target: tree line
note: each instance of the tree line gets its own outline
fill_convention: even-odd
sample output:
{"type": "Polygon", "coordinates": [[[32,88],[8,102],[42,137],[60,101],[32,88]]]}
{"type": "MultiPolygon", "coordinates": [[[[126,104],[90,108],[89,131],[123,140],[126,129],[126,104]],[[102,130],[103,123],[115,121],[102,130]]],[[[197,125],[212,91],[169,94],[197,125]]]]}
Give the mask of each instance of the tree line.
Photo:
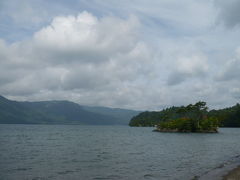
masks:
{"type": "Polygon", "coordinates": [[[169,108],[164,109],[160,111],[156,111],[148,112],[150,111],[143,112],[132,118],[128,125],[133,126],[156,126],[164,128],[178,129],[196,131],[201,129],[203,130],[207,130],[216,128],[217,126],[222,127],[240,127],[240,107],[239,103],[234,106],[222,109],[216,110],[209,110],[207,106],[206,107],[206,102],[199,101],[199,102],[185,106],[181,106],[179,107],[173,106],[169,108]]]}

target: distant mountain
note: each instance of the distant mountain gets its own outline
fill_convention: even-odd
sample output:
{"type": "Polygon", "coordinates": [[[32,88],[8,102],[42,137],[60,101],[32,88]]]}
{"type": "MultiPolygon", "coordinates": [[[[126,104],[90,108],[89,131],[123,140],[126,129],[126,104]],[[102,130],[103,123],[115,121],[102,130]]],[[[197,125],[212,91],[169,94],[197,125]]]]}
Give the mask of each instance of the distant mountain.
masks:
{"type": "Polygon", "coordinates": [[[127,125],[130,119],[135,115],[139,113],[138,111],[127,110],[121,109],[116,109],[101,107],[92,107],[82,106],[78,104],[68,101],[52,101],[30,102],[24,102],[12,101],[0,96],[0,124],[72,124],[95,125],[115,125],[119,124],[123,125],[127,125]]]}
{"type": "Polygon", "coordinates": [[[140,113],[140,111],[129,110],[127,109],[116,108],[100,107],[94,106],[96,107],[84,106],[82,107],[87,111],[104,115],[110,116],[114,118],[117,123],[118,124],[122,124],[127,125],[132,117],[133,117],[140,113]]]}

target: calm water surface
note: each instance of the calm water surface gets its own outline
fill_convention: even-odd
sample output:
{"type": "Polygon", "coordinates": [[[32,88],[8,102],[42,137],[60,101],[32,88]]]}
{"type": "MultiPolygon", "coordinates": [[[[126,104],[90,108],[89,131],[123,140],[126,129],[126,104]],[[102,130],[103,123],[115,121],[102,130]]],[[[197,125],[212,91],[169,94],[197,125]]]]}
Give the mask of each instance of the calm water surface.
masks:
{"type": "Polygon", "coordinates": [[[7,180],[51,180],[83,180],[128,179],[135,180],[154,179],[158,180],[164,179],[175,180],[190,179],[196,175],[200,175],[240,154],[240,129],[229,128],[221,129],[219,134],[195,134],[173,133],[162,133],[152,132],[152,128],[133,128],[125,126],[91,126],[69,125],[0,125],[0,179],[7,180]]]}

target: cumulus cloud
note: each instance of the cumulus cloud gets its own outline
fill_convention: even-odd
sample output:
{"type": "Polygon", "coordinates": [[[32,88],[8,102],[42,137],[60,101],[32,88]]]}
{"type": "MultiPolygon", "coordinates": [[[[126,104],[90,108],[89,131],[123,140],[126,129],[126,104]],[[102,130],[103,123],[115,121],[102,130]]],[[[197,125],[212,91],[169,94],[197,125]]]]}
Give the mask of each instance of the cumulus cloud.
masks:
{"type": "Polygon", "coordinates": [[[148,73],[151,66],[145,66],[152,58],[149,47],[138,37],[138,27],[141,25],[136,17],[131,16],[127,19],[121,19],[114,16],[99,18],[87,12],[83,12],[76,16],[62,16],[54,18],[51,24],[43,28],[34,34],[32,38],[28,41],[18,42],[8,45],[3,40],[0,42],[1,70],[1,82],[0,93],[13,96],[26,96],[33,97],[37,94],[41,94],[55,92],[66,92],[66,94],[71,90],[81,95],[79,100],[86,104],[92,101],[96,95],[104,93],[104,100],[114,95],[118,100],[118,96],[122,96],[123,86],[131,94],[131,89],[126,85],[138,80],[140,73],[148,73]],[[82,98],[83,93],[89,99],[82,98]]]}
{"type": "Polygon", "coordinates": [[[75,17],[76,16],[58,17],[54,18],[50,26],[46,27],[34,34],[33,40],[35,45],[43,51],[52,51],[53,55],[57,55],[59,59],[75,60],[80,57],[82,61],[101,61],[108,60],[110,55],[111,56],[117,53],[127,53],[136,46],[136,34],[135,30],[139,24],[137,19],[132,15],[128,20],[124,20],[114,17],[106,17],[99,19],[88,12],[84,12],[75,17]],[[63,53],[66,57],[62,58],[63,53]]]}

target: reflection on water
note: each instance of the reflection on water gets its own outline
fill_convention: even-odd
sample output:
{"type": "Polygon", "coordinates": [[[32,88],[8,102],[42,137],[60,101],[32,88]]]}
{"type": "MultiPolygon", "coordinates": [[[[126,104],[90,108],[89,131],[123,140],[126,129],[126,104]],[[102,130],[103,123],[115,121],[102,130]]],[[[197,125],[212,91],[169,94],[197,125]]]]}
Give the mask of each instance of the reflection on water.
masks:
{"type": "Polygon", "coordinates": [[[196,175],[200,175],[239,154],[240,144],[239,139],[240,133],[240,129],[229,128],[221,129],[219,134],[195,134],[173,133],[162,133],[152,132],[152,128],[133,128],[125,126],[95,126],[61,125],[0,125],[0,179],[10,180],[41,179],[54,179],[58,180],[65,179],[77,180],[82,179],[86,180],[91,179],[129,179],[133,180],[154,179],[190,179],[196,175]]]}

